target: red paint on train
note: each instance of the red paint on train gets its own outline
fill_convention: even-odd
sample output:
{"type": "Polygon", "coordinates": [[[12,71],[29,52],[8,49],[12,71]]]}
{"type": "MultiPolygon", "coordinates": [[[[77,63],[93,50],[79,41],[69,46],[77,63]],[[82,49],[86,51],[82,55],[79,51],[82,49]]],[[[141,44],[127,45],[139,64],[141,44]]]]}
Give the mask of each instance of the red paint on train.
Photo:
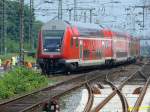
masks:
{"type": "Polygon", "coordinates": [[[64,21],[50,21],[41,28],[41,32],[39,33],[38,46],[37,53],[38,61],[43,71],[44,72],[48,74],[48,73],[57,71],[68,70],[74,70],[81,66],[89,66],[105,64],[112,64],[120,62],[129,61],[135,60],[139,55],[140,44],[138,39],[136,39],[125,33],[121,33],[112,31],[109,29],[104,29],[95,24],[76,23],[64,21]]]}

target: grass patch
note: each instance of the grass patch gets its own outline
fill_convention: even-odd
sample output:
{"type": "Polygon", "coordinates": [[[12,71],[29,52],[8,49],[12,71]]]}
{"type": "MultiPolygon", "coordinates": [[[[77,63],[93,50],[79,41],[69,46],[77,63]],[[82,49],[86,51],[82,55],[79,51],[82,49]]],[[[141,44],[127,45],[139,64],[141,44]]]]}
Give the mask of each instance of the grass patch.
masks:
{"type": "Polygon", "coordinates": [[[25,92],[30,92],[38,88],[40,88],[48,85],[49,81],[48,78],[35,71],[22,67],[17,67],[10,71],[5,73],[1,76],[0,77],[0,99],[4,99],[9,98],[18,94],[21,94],[25,92]]]}

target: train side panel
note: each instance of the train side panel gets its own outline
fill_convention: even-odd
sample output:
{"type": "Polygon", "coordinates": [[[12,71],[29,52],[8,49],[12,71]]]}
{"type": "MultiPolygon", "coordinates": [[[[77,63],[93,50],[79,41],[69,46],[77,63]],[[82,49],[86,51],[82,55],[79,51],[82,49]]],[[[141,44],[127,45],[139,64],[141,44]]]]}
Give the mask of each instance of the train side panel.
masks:
{"type": "Polygon", "coordinates": [[[80,66],[84,66],[97,65],[105,64],[107,59],[109,62],[112,58],[112,39],[110,33],[105,31],[99,31],[99,36],[95,37],[93,37],[89,35],[90,36],[79,37],[79,61],[80,59],[79,64],[80,66]]]}
{"type": "Polygon", "coordinates": [[[104,50],[102,44],[102,39],[100,38],[94,38],[80,37],[79,42],[79,47],[80,57],[79,55],[80,63],[79,61],[80,66],[84,66],[97,65],[103,64],[105,63],[104,54],[104,50]]]}

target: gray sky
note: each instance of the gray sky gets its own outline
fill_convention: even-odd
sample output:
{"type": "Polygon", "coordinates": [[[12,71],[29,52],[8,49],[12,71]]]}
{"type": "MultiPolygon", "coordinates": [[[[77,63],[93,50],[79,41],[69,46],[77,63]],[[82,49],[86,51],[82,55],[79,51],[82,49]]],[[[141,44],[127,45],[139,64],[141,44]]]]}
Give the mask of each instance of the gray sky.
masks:
{"type": "MultiPolygon", "coordinates": [[[[149,9],[145,9],[145,27],[139,27],[143,25],[142,21],[143,19],[142,13],[142,9],[140,8],[135,8],[134,6],[144,5],[142,4],[150,5],[147,3],[150,3],[150,0],[83,0],[76,0],[77,2],[77,7],[80,8],[95,8],[95,10],[93,12],[92,21],[93,23],[98,22],[98,23],[103,25],[103,26],[131,33],[131,34],[140,36],[144,36],[148,35],[150,31],[149,30],[150,24],[149,19],[150,7],[149,9]],[[118,3],[115,2],[117,1],[118,3]]],[[[40,21],[46,22],[52,19],[52,18],[56,18],[57,20],[58,10],[58,0],[34,0],[35,13],[37,21],[38,20],[42,20],[40,21]],[[43,1],[50,1],[54,3],[46,3],[43,1]]],[[[89,22],[90,18],[90,14],[88,10],[84,10],[84,11],[77,10],[77,17],[78,21],[84,22],[84,13],[86,13],[86,22],[89,22]]],[[[63,9],[69,9],[73,8],[73,2],[75,0],[62,0],[63,2],[63,6],[62,4],[63,9]]],[[[69,20],[69,11],[65,10],[63,10],[63,20],[69,20]]],[[[73,13],[74,11],[72,9],[72,21],[73,19],[73,13]]],[[[29,0],[26,0],[26,2],[29,2],[29,0]]]]}

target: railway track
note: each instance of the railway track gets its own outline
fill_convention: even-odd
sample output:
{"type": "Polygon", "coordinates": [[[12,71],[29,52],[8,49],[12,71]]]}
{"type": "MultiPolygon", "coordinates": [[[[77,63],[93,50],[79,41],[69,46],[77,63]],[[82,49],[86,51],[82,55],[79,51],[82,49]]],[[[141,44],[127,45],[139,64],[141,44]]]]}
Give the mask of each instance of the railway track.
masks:
{"type": "Polygon", "coordinates": [[[92,93],[92,89],[90,85],[90,83],[89,85],[87,82],[86,87],[88,91],[89,96],[88,97],[88,101],[85,107],[83,112],[90,112],[91,109],[93,104],[94,98],[94,94],[92,93]]]}
{"type": "MultiPolygon", "coordinates": [[[[146,77],[142,71],[141,73],[142,68],[146,67],[145,66],[144,64],[140,69],[140,70],[136,67],[131,70],[131,66],[130,68],[126,67],[125,68],[123,67],[114,68],[109,70],[108,69],[104,70],[87,73],[68,80],[57,84],[53,86],[47,87],[34,92],[20,97],[12,100],[1,103],[0,104],[0,112],[41,112],[47,103],[51,102],[54,99],[56,99],[62,96],[71,91],[81,87],[81,86],[85,86],[87,88],[89,96],[88,97],[88,101],[84,109],[84,112],[97,112],[101,109],[102,109],[104,105],[105,105],[117,94],[119,95],[121,102],[122,100],[122,105],[124,112],[128,112],[128,104],[126,99],[122,93],[121,94],[121,90],[126,83],[134,76],[138,73],[146,79],[146,77]],[[104,100],[96,107],[93,110],[92,107],[93,103],[94,95],[92,91],[91,85],[95,80],[96,84],[98,82],[104,82],[105,76],[107,80],[105,82],[111,86],[114,91],[104,100]],[[129,77],[125,79],[119,87],[117,87],[110,81],[108,77],[113,73],[122,72],[122,73],[127,71],[130,71],[126,73],[129,74],[133,74],[131,75],[126,75],[129,77]]],[[[141,96],[142,97],[144,96],[144,92],[141,96]]],[[[140,104],[142,103],[137,103],[136,106],[140,104]]],[[[145,84],[148,85],[148,82],[145,84]]],[[[145,89],[146,91],[146,87],[144,87],[145,89]]],[[[134,111],[132,112],[136,112],[138,111],[134,111]]]]}
{"type": "Polygon", "coordinates": [[[106,81],[112,88],[113,89],[117,91],[116,95],[117,93],[119,97],[122,104],[123,112],[128,112],[128,108],[129,106],[127,101],[125,97],[122,93],[112,82],[107,79],[109,78],[106,78],[106,81]]]}
{"type": "MultiPolygon", "coordinates": [[[[137,66],[131,67],[133,66],[129,67],[128,66],[124,67],[121,67],[117,69],[113,69],[108,72],[107,75],[105,74],[106,75],[106,79],[108,80],[104,81],[108,83],[106,84],[109,84],[112,89],[116,91],[116,95],[117,93],[120,98],[121,104],[122,102],[123,112],[128,112],[129,106],[127,101],[125,97],[122,93],[121,90],[120,90],[115,86],[116,85],[112,83],[108,78],[109,74],[111,76],[112,74],[116,74],[114,75],[121,73],[122,75],[127,77],[130,76],[131,73],[133,76],[137,73],[139,72],[139,68],[142,69],[138,66],[137,68],[137,66]],[[126,73],[126,74],[124,73],[125,71],[126,73]]],[[[86,83],[86,88],[88,91],[88,99],[85,107],[83,111],[84,112],[89,112],[93,111],[91,112],[96,112],[96,110],[92,110],[94,95],[92,92],[92,90],[91,85],[93,84],[88,83],[87,85],[86,83]]],[[[97,79],[98,84],[100,84],[100,87],[98,88],[102,89],[100,88],[105,86],[101,85],[103,83],[104,85],[104,82],[100,82],[102,81],[97,79]]],[[[140,74],[141,76],[145,78],[144,76],[140,74]]],[[[108,103],[107,101],[106,103],[108,103]]],[[[111,98],[110,99],[111,101],[111,98]]]]}
{"type": "Polygon", "coordinates": [[[143,67],[142,65],[140,69],[133,71],[134,72],[127,76],[126,79],[120,82],[123,82],[119,85],[121,86],[116,87],[114,83],[113,85],[113,82],[108,78],[110,74],[111,75],[113,73],[115,73],[119,71],[108,72],[110,73],[106,75],[106,82],[112,87],[113,91],[112,93],[111,93],[101,102],[94,108],[93,108],[91,112],[98,112],[114,97],[117,93],[120,98],[120,100],[122,104],[122,108],[123,112],[129,112],[129,106],[127,100],[121,91],[122,89],[128,82],[130,80],[135,76],[138,74],[144,79],[146,80],[146,82],[143,87],[142,90],[142,91],[137,100],[134,106],[131,111],[132,112],[138,112],[139,110],[139,108],[142,102],[145,95],[146,91],[148,87],[148,85],[150,81],[150,77],[147,79],[146,75],[141,71],[145,68],[147,68],[146,65],[150,64],[148,63],[144,64],[143,67]]]}
{"type": "Polygon", "coordinates": [[[50,102],[51,100],[61,96],[71,91],[72,90],[76,89],[82,86],[87,84],[88,83],[98,79],[101,77],[101,79],[108,70],[103,70],[100,72],[98,71],[93,73],[85,74],[78,77],[74,78],[71,79],[57,84],[53,86],[48,87],[37,91],[20,97],[12,100],[1,103],[0,104],[0,112],[33,112],[42,111],[43,108],[45,104],[50,102]]]}
{"type": "Polygon", "coordinates": [[[148,85],[150,82],[150,75],[146,82],[142,88],[141,92],[137,100],[136,101],[136,102],[131,112],[138,112],[142,102],[146,93],[148,86],[148,85]]]}

